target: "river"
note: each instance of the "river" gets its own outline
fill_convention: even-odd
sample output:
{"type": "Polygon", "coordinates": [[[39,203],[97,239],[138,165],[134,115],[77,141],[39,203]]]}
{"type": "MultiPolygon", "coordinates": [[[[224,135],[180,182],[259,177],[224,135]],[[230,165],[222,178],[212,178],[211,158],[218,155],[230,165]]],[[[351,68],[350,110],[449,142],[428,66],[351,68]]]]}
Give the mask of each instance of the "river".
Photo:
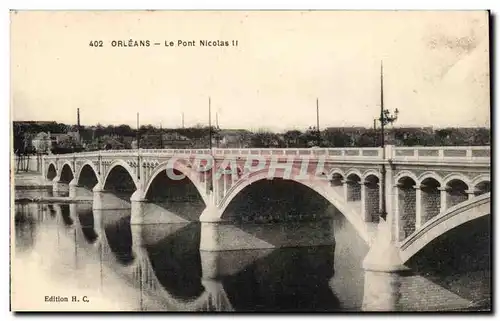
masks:
{"type": "MultiPolygon", "coordinates": [[[[130,226],[130,211],[101,211],[98,222],[90,204],[45,204],[26,203],[15,205],[15,220],[12,268],[12,302],[14,310],[67,311],[269,311],[362,311],[368,309],[363,304],[369,289],[378,286],[362,269],[362,261],[369,249],[342,215],[335,216],[333,220],[322,225],[307,226],[302,222],[301,233],[308,233],[312,238],[321,233],[333,233],[336,242],[320,246],[215,252],[199,251],[201,227],[199,222],[130,226]]],[[[414,272],[398,278],[396,290],[392,287],[390,296],[398,298],[397,311],[489,309],[491,293],[488,255],[481,253],[482,261],[469,269],[457,269],[468,257],[464,257],[458,262],[433,262],[421,258],[412,263],[414,272]]],[[[276,225],[266,225],[259,230],[259,239],[272,239],[277,233],[276,225]]],[[[482,236],[489,226],[489,221],[481,223],[478,234],[482,236]]],[[[42,191],[16,191],[16,195],[34,195],[42,191]]]]}

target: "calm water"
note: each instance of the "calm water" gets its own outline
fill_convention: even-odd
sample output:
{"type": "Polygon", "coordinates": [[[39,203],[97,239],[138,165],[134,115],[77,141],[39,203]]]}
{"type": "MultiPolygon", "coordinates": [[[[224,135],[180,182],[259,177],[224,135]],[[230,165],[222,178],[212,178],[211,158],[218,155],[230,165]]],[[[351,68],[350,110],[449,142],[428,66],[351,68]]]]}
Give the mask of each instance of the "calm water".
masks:
{"type": "MultiPolygon", "coordinates": [[[[86,306],[78,305],[79,309],[113,311],[300,311],[362,311],[366,288],[378,286],[371,276],[366,276],[361,267],[368,248],[341,214],[325,225],[326,233],[334,233],[335,244],[313,247],[217,252],[199,251],[201,228],[199,222],[187,223],[135,226],[130,225],[130,211],[110,211],[92,212],[91,205],[37,204],[15,204],[15,248],[13,288],[20,296],[26,296],[26,304],[36,301],[45,309],[61,309],[61,303],[43,302],[45,296],[77,297],[92,301],[86,306]],[[37,292],[31,285],[38,281],[37,292]]],[[[467,257],[458,262],[437,262],[432,253],[416,258],[411,264],[415,273],[400,278],[396,292],[401,310],[445,310],[489,307],[490,292],[489,252],[479,254],[483,261],[473,258],[469,269],[458,269],[467,257]]],[[[261,229],[259,237],[271,239],[276,232],[276,226],[261,229]]],[[[476,228],[478,236],[489,227],[489,221],[476,228]]],[[[311,238],[319,231],[311,230],[311,238]]]]}

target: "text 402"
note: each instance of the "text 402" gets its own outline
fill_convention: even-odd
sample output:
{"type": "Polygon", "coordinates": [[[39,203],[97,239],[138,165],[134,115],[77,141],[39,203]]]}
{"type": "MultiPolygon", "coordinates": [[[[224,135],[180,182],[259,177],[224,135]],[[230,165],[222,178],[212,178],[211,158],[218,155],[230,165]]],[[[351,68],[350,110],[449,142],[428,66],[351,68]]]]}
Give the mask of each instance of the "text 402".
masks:
{"type": "Polygon", "coordinates": [[[92,47],[103,47],[103,41],[101,40],[93,40],[95,41],[90,41],[89,46],[92,47]]]}

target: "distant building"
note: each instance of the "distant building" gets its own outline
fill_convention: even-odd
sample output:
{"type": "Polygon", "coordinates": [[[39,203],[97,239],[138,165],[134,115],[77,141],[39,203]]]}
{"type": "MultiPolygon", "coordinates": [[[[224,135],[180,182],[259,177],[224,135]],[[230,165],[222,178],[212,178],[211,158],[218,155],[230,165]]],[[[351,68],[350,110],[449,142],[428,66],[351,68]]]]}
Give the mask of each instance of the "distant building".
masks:
{"type": "MultiPolygon", "coordinates": [[[[193,144],[190,139],[176,132],[161,134],[150,134],[144,135],[140,137],[140,149],[177,149],[192,148],[193,144]]],[[[131,148],[136,150],[137,146],[137,140],[134,139],[131,143],[131,148]]]]}
{"type": "Polygon", "coordinates": [[[80,133],[77,131],[70,131],[72,132],[68,132],[67,135],[71,137],[73,141],[79,142],[80,140],[80,133]]]}
{"type": "Polygon", "coordinates": [[[41,153],[45,154],[50,152],[52,145],[52,141],[48,133],[43,132],[39,132],[32,140],[32,145],[36,151],[37,153],[41,153]]]}
{"type": "Polygon", "coordinates": [[[250,137],[249,133],[244,130],[220,130],[217,134],[213,140],[213,146],[217,146],[217,138],[218,140],[218,146],[221,148],[245,148],[249,147],[250,143],[249,137],[250,137]]]}
{"type": "Polygon", "coordinates": [[[124,149],[124,144],[112,137],[103,137],[103,139],[101,139],[100,148],[100,149],[109,150],[115,150],[124,149]]]}
{"type": "Polygon", "coordinates": [[[48,134],[50,138],[53,145],[57,145],[68,141],[73,140],[73,137],[65,133],[55,133],[51,134],[50,131],[48,134]]]}
{"type": "Polygon", "coordinates": [[[13,123],[17,125],[18,124],[35,125],[33,124],[42,125],[53,125],[58,123],[55,121],[14,121],[13,123]]]}

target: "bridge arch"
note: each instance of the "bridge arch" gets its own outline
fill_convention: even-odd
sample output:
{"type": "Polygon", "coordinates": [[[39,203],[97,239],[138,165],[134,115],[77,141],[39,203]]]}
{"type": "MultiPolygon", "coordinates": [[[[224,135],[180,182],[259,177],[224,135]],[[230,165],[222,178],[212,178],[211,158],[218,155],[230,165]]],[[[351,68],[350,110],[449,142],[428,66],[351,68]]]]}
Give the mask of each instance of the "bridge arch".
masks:
{"type": "Polygon", "coordinates": [[[83,186],[87,188],[92,189],[96,184],[100,183],[102,184],[100,180],[100,176],[97,169],[92,161],[87,161],[80,167],[76,175],[77,182],[77,186],[83,186]]]}
{"type": "Polygon", "coordinates": [[[421,193],[421,197],[419,201],[421,202],[421,222],[422,224],[426,222],[436,216],[441,212],[441,189],[444,185],[434,175],[427,175],[420,179],[422,180],[417,184],[417,188],[420,188],[421,193]]]}
{"type": "Polygon", "coordinates": [[[451,207],[444,213],[433,218],[424,224],[420,228],[401,243],[400,248],[400,256],[404,263],[407,261],[435,239],[449,231],[465,223],[484,216],[491,214],[491,208],[490,193],[486,193],[451,207]]]}
{"type": "Polygon", "coordinates": [[[440,175],[434,172],[430,171],[426,171],[418,176],[417,181],[418,184],[422,184],[425,180],[430,178],[438,182],[441,187],[445,186],[445,185],[444,181],[440,175]]]}
{"type": "Polygon", "coordinates": [[[396,182],[396,185],[402,178],[407,177],[413,180],[415,183],[419,181],[418,177],[412,172],[407,170],[404,170],[400,172],[394,177],[394,181],[396,182]]]}
{"type": "Polygon", "coordinates": [[[361,196],[362,190],[362,186],[363,182],[362,177],[363,177],[360,171],[356,170],[351,170],[346,173],[345,184],[347,185],[346,192],[346,198],[347,202],[356,202],[361,201],[362,195],[361,196]]]}
{"type": "Polygon", "coordinates": [[[345,173],[340,169],[334,169],[329,172],[328,176],[328,180],[330,184],[332,187],[337,189],[340,194],[344,193],[343,192],[343,182],[345,178],[345,173]]]}
{"type": "Polygon", "coordinates": [[[362,179],[363,177],[363,175],[359,169],[352,169],[348,170],[345,174],[346,179],[350,176],[356,175],[355,176],[359,177],[359,179],[362,179]]]}
{"type": "MultiPolygon", "coordinates": [[[[366,224],[357,212],[348,207],[342,197],[337,194],[332,192],[327,188],[328,186],[324,179],[315,179],[309,180],[297,179],[294,177],[300,177],[299,169],[293,168],[290,177],[283,177],[284,173],[280,171],[277,171],[274,177],[280,179],[293,182],[304,186],[317,193],[337,208],[353,226],[364,241],[368,243],[370,242],[370,238],[368,234],[366,224]]],[[[230,188],[225,196],[219,204],[219,218],[223,219],[228,207],[236,197],[238,195],[249,186],[259,181],[268,180],[268,169],[264,169],[258,171],[247,173],[234,185],[230,188]]]]}
{"type": "Polygon", "coordinates": [[[370,172],[365,172],[365,176],[362,182],[363,186],[360,187],[364,189],[364,209],[365,217],[365,221],[370,222],[378,223],[380,220],[380,214],[379,210],[380,204],[380,179],[376,172],[368,171],[370,172]]]}
{"type": "Polygon", "coordinates": [[[446,180],[445,190],[446,192],[445,197],[446,195],[446,208],[452,207],[458,204],[467,200],[469,196],[468,194],[471,190],[469,180],[463,180],[461,175],[454,175],[446,180]]]}
{"type": "Polygon", "coordinates": [[[364,182],[368,177],[373,176],[380,180],[380,176],[381,176],[379,171],[371,169],[365,171],[361,177],[364,182]]]}
{"type": "Polygon", "coordinates": [[[108,169],[105,177],[103,181],[103,188],[107,190],[106,185],[110,183],[109,182],[110,175],[114,173],[113,171],[115,171],[116,173],[117,168],[121,168],[126,171],[126,172],[132,180],[136,189],[139,187],[139,183],[135,174],[132,168],[128,163],[123,160],[115,160],[115,161],[111,163],[110,167],[108,169]]]}
{"type": "Polygon", "coordinates": [[[481,195],[485,193],[487,193],[491,191],[491,179],[489,175],[479,175],[481,176],[475,178],[471,183],[471,187],[473,188],[475,192],[475,196],[481,195]]]}
{"type": "Polygon", "coordinates": [[[62,165],[60,175],[60,182],[69,184],[73,179],[75,176],[73,172],[73,169],[70,162],[66,162],[62,165]]]}
{"type": "Polygon", "coordinates": [[[189,163],[177,162],[172,163],[168,161],[159,164],[153,171],[145,186],[143,193],[143,197],[146,198],[151,188],[153,183],[160,173],[165,172],[170,169],[180,172],[181,173],[173,173],[177,175],[183,174],[195,187],[203,201],[206,206],[209,202],[206,191],[204,189],[201,185],[197,176],[198,173],[192,169],[192,165],[188,162],[189,163]]]}
{"type": "Polygon", "coordinates": [[[331,179],[335,176],[345,177],[345,172],[338,168],[335,168],[329,171],[328,175],[329,180],[333,180],[331,179]]]}
{"type": "Polygon", "coordinates": [[[467,187],[467,189],[470,189],[471,187],[470,180],[465,176],[466,175],[453,173],[446,176],[443,180],[444,186],[447,186],[451,183],[449,182],[459,181],[463,182],[467,187]]]}
{"type": "Polygon", "coordinates": [[[49,180],[53,180],[57,175],[57,169],[55,162],[50,162],[48,166],[47,171],[45,177],[49,180]]]}
{"type": "Polygon", "coordinates": [[[114,205],[106,205],[109,206],[113,206],[117,208],[127,208],[130,206],[131,198],[134,192],[140,190],[140,185],[134,172],[129,164],[122,160],[117,160],[111,164],[103,181],[102,191],[108,196],[106,202],[114,205]]]}
{"type": "Polygon", "coordinates": [[[399,240],[403,240],[414,232],[416,228],[416,192],[415,188],[416,184],[416,179],[415,175],[400,175],[396,182],[397,193],[396,195],[397,209],[396,213],[399,224],[398,237],[399,240]]]}

